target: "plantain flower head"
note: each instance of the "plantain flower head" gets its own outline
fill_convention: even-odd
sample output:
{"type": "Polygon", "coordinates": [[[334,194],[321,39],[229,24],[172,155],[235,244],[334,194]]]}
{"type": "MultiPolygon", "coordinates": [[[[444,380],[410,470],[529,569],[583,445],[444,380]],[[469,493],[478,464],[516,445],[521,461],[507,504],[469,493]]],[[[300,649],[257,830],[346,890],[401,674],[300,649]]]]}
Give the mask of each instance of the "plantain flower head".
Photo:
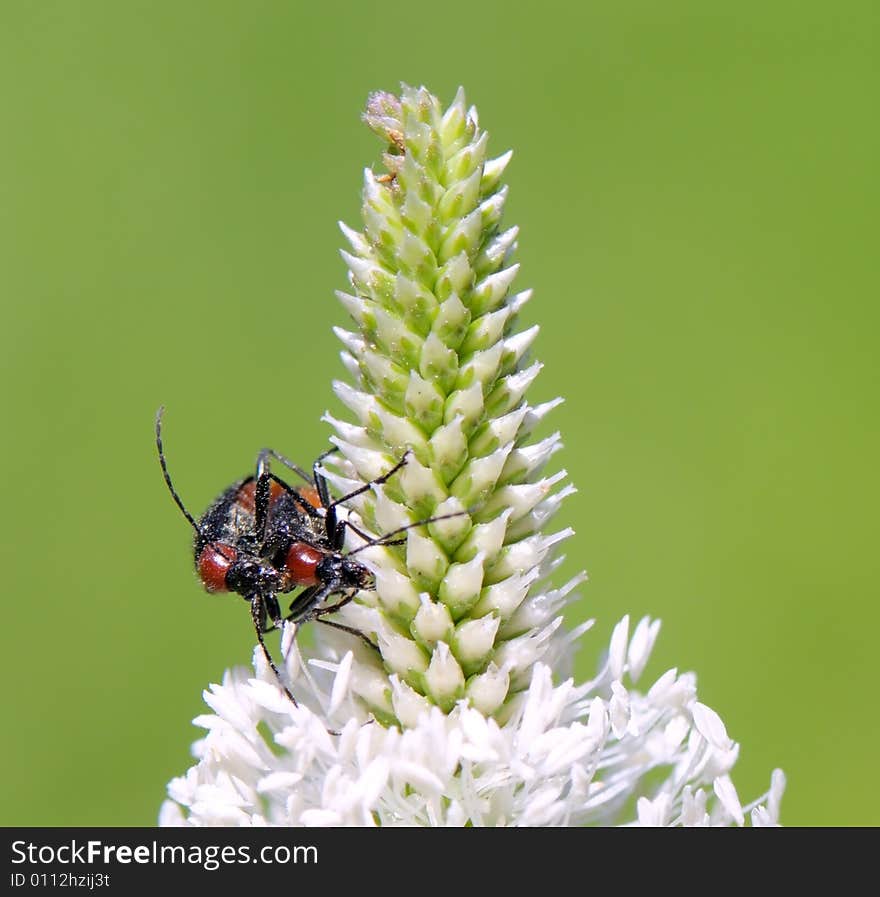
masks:
{"type": "Polygon", "coordinates": [[[670,670],[642,691],[637,687],[659,631],[659,621],[619,621],[592,680],[577,685],[568,677],[573,653],[593,621],[567,631],[561,615],[586,574],[556,584],[561,547],[573,534],[552,524],[561,502],[575,491],[563,470],[547,471],[561,444],[559,433],[545,434],[545,419],[561,399],[532,405],[526,393],[542,367],[530,354],[539,328],[519,326],[518,315],[532,293],[517,287],[517,229],[501,223],[507,192],[502,176],[512,154],[490,155],[488,137],[461,89],[447,109],[425,89],[404,87],[399,95],[376,93],[369,98],[363,120],[383,141],[382,171],[365,170],[361,229],[342,226],[349,286],[337,295],[353,323],[337,330],[346,377],[332,386],[347,413],[326,416],[337,452],[325,461],[326,475],[339,496],[370,486],[343,504],[350,523],[347,546],[373,573],[376,581],[330,619],[362,634],[315,625],[315,646],[304,656],[289,625],[282,638],[283,675],[299,706],[287,699],[258,651],[251,671],[232,669],[205,694],[212,713],[195,720],[209,731],[195,746],[196,765],[172,783],[160,819],[165,824],[400,825],[741,824],[777,824],[784,777],[776,771],[767,794],[744,808],[729,777],[739,751],[717,714],[697,701],[695,675],[670,670]]]}

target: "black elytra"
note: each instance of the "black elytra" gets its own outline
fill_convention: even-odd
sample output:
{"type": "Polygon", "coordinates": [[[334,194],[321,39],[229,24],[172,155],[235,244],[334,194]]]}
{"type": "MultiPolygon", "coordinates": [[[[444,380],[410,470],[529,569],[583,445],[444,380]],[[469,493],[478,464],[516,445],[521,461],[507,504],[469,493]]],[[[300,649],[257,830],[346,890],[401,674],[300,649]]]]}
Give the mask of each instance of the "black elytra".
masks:
{"type": "Polygon", "coordinates": [[[295,706],[298,702],[287,688],[264,640],[264,635],[288,621],[298,624],[317,621],[360,638],[373,649],[378,650],[371,640],[361,631],[326,618],[350,603],[359,590],[374,588],[373,574],[352,556],[369,546],[403,544],[406,538],[395,538],[410,528],[465,514],[461,511],[417,521],[373,539],[336,512],[347,501],[388,480],[406,464],[409,451],[383,475],[333,501],[325,478],[320,469],[321,461],[336,450],[331,449],[315,460],[311,476],[289,459],[269,448],[258,453],[255,473],[230,485],[197,520],[190,514],[172,483],[166,462],[162,438],[163,407],[159,407],[155,423],[156,444],[163,477],[173,499],[194,530],[194,559],[197,573],[206,591],[236,593],[248,602],[259,645],[281,688],[295,706]],[[270,470],[270,460],[278,461],[303,479],[305,485],[295,489],[270,470]],[[347,528],[362,538],[365,544],[347,552],[343,550],[347,528]],[[301,589],[293,599],[286,615],[282,615],[277,596],[301,589]],[[342,596],[332,604],[323,603],[332,596],[342,596]]]}

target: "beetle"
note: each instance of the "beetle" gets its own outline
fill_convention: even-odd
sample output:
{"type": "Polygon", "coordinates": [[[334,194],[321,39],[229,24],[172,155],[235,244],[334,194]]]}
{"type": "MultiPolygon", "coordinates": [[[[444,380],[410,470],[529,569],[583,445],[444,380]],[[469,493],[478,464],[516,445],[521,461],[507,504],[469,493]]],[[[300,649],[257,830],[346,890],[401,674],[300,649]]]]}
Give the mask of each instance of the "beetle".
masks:
{"type": "Polygon", "coordinates": [[[372,538],[336,512],[338,508],[351,499],[387,481],[407,463],[408,452],[384,474],[333,501],[319,464],[335,450],[326,451],[315,461],[311,476],[289,459],[272,449],[262,449],[257,458],[255,474],[232,483],[197,520],[188,510],[174,486],[168,470],[162,438],[163,406],[158,409],[155,423],[156,446],[164,480],[175,503],[194,530],[194,565],[206,591],[236,593],[248,602],[258,642],[282,689],[294,705],[298,704],[285,684],[264,640],[264,635],[288,621],[299,624],[315,620],[358,637],[376,650],[374,643],[361,631],[326,618],[348,604],[360,589],[374,588],[374,575],[352,555],[370,546],[403,544],[405,538],[395,538],[412,527],[459,515],[462,511],[405,525],[378,538],[372,538]],[[305,486],[294,488],[270,470],[271,460],[278,461],[304,480],[305,486]],[[343,550],[347,528],[364,538],[364,545],[347,552],[343,550]],[[299,589],[284,616],[277,596],[299,589]],[[324,600],[339,595],[340,599],[328,605],[324,600]]]}

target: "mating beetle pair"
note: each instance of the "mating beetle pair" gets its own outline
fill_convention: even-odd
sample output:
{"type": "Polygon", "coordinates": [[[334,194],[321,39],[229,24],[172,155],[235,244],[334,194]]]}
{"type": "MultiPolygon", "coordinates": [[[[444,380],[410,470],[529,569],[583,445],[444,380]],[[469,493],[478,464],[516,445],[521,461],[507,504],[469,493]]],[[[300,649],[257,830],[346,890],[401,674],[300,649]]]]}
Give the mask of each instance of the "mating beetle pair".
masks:
{"type": "Polygon", "coordinates": [[[293,462],[271,449],[263,449],[258,456],[255,475],[239,480],[224,491],[198,520],[190,514],[172,483],[166,462],[162,439],[162,407],[156,416],[156,443],[163,476],[174,501],[195,531],[194,558],[198,575],[207,592],[234,592],[249,602],[252,621],[264,656],[291,702],[297,702],[286,687],[266,645],[263,635],[287,621],[299,624],[315,620],[357,636],[376,648],[363,632],[325,618],[348,604],[359,590],[374,587],[373,575],[352,556],[369,546],[403,544],[405,537],[396,539],[409,528],[460,514],[445,515],[410,524],[374,539],[337,514],[337,509],[349,500],[386,481],[406,464],[408,452],[388,472],[336,500],[331,499],[325,476],[320,472],[320,463],[331,451],[317,458],[311,476],[293,462]],[[294,488],[270,471],[271,459],[280,462],[304,480],[305,486],[294,488]],[[364,538],[364,545],[347,552],[343,550],[346,528],[364,538]],[[282,615],[277,595],[302,589],[292,601],[287,614],[282,615]],[[342,596],[334,603],[326,605],[324,600],[333,596],[342,596]]]}

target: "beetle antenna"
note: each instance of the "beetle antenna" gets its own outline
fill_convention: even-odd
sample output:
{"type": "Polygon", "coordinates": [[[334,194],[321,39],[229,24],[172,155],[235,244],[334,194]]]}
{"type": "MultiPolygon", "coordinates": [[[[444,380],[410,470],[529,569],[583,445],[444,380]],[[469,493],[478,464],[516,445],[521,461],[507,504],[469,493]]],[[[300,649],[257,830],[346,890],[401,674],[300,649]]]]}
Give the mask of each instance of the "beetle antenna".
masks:
{"type": "Polygon", "coordinates": [[[172,497],[181,511],[198,535],[201,535],[201,531],[196,521],[186,508],[182,500],[173,485],[166,463],[161,433],[162,419],[164,412],[164,406],[160,406],[157,413],[155,426],[157,450],[164,479],[172,497]]]}
{"type": "Polygon", "coordinates": [[[404,540],[392,540],[392,538],[415,527],[426,525],[440,521],[468,515],[476,509],[471,508],[466,510],[430,517],[407,524],[374,539],[368,539],[365,544],[347,552],[345,556],[350,556],[371,547],[385,545],[402,544],[404,540]]]}

